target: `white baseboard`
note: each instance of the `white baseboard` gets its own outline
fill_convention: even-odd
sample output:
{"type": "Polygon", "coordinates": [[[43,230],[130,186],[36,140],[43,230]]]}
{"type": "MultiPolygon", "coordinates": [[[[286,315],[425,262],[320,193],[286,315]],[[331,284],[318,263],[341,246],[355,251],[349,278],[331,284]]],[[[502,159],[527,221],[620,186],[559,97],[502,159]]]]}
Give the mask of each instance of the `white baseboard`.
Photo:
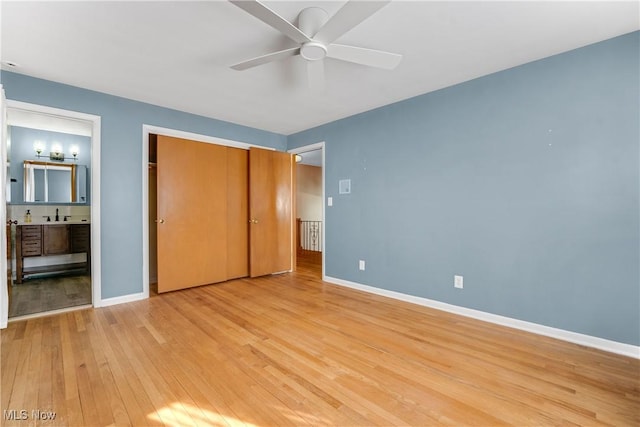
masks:
{"type": "Polygon", "coordinates": [[[636,346],[578,333],[502,316],[424,298],[387,290],[331,277],[325,276],[323,280],[330,283],[363,291],[448,312],[521,330],[558,339],[576,344],[582,345],[634,358],[640,359],[640,346],[636,346]]]}
{"type": "Polygon", "coordinates": [[[139,292],[141,293],[132,294],[104,299],[101,300],[100,306],[103,307],[142,300],[143,299],[148,299],[144,292],[139,292]]]}

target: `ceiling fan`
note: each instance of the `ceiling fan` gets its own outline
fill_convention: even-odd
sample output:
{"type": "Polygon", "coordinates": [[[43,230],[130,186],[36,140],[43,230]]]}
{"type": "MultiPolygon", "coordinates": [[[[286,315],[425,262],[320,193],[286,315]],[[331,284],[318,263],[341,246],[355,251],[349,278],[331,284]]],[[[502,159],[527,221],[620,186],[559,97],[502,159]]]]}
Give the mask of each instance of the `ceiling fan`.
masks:
{"type": "Polygon", "coordinates": [[[403,56],[399,54],[333,43],[341,36],[388,4],[391,0],[379,1],[366,1],[350,0],[330,18],[324,9],[317,7],[309,7],[302,10],[298,16],[298,23],[297,27],[257,0],[229,0],[231,3],[279,31],[300,45],[294,47],[270,53],[232,65],[234,70],[243,70],[290,57],[299,55],[307,61],[307,70],[310,87],[321,88],[324,84],[324,57],[390,70],[396,68],[403,56]]]}

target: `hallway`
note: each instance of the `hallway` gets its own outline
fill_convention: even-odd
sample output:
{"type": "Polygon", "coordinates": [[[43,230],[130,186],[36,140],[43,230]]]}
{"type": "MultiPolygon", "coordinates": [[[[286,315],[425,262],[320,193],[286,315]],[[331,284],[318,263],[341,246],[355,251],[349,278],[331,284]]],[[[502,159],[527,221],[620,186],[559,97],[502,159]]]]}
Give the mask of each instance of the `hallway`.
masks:
{"type": "Polygon", "coordinates": [[[323,254],[321,252],[303,251],[298,251],[296,264],[298,269],[297,273],[301,275],[307,275],[315,279],[322,279],[322,258],[323,254]]]}

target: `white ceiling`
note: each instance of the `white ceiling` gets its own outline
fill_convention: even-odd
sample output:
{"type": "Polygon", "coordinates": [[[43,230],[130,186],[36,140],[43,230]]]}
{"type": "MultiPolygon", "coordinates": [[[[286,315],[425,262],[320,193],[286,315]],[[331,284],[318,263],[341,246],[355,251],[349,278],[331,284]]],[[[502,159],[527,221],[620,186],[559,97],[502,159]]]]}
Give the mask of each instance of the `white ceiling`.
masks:
{"type": "Polygon", "coordinates": [[[297,154],[300,155],[301,159],[299,163],[301,164],[313,166],[322,167],[323,166],[322,161],[322,149],[318,149],[309,151],[297,154]]]}
{"type": "MultiPolygon", "coordinates": [[[[283,134],[290,134],[387,104],[640,29],[638,1],[567,2],[479,1],[472,2],[394,1],[340,38],[335,42],[404,54],[403,60],[394,71],[380,70],[326,58],[326,88],[321,94],[307,88],[304,59],[297,57],[243,71],[229,69],[231,64],[292,45],[283,35],[226,1],[202,2],[173,1],[99,2],[95,1],[61,2],[1,1],[1,66],[16,72],[283,134]],[[16,62],[18,66],[10,69],[5,62],[16,62]]],[[[322,6],[331,16],[345,1],[266,1],[267,5],[292,23],[301,9],[310,5],[322,6]]]]}
{"type": "Polygon", "coordinates": [[[91,137],[93,129],[92,123],[87,121],[60,117],[54,115],[24,110],[19,108],[8,107],[7,110],[7,124],[10,126],[17,126],[26,128],[35,129],[79,135],[91,137]]]}

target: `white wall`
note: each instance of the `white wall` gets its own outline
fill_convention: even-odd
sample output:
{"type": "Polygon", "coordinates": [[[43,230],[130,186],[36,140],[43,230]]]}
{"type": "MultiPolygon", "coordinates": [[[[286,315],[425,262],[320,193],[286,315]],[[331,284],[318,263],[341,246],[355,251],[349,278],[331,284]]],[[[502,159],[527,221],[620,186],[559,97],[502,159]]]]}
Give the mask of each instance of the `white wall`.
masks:
{"type": "Polygon", "coordinates": [[[297,210],[297,217],[303,220],[322,221],[322,167],[298,164],[296,172],[297,176],[297,190],[296,194],[297,210]]]}

